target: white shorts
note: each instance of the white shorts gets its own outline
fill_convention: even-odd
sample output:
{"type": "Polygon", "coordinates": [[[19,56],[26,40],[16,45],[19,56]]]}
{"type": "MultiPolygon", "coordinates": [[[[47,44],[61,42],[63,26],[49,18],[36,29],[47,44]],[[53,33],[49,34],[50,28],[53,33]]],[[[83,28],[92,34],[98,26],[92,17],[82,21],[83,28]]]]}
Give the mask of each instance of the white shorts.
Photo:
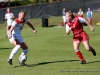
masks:
{"type": "Polygon", "coordinates": [[[66,16],[62,16],[64,23],[66,22],[66,16]]]}
{"type": "Polygon", "coordinates": [[[13,21],[12,19],[8,19],[7,22],[7,26],[11,26],[11,25],[13,21]]]}
{"type": "Polygon", "coordinates": [[[18,39],[19,43],[23,43],[24,41],[21,35],[19,34],[12,34],[12,37],[8,40],[12,43],[13,40],[18,39]]]}

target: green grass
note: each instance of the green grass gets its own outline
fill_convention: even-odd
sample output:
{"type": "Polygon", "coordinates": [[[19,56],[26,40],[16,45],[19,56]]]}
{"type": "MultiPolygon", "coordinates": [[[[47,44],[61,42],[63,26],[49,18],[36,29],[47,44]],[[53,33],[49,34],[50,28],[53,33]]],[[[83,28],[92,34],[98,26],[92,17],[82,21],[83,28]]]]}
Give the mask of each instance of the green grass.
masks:
{"type": "MultiPolygon", "coordinates": [[[[25,28],[22,32],[23,37],[27,44],[29,48],[27,64],[27,66],[19,66],[18,63],[18,58],[22,50],[20,49],[18,53],[14,56],[13,61],[13,65],[11,66],[7,63],[7,59],[13,47],[9,42],[7,38],[5,38],[6,34],[0,34],[0,43],[1,41],[0,50],[0,65],[1,63],[0,70],[0,75],[64,75],[68,74],[75,75],[90,75],[88,74],[95,75],[93,74],[99,75],[100,69],[100,65],[99,67],[100,61],[100,55],[99,44],[100,38],[99,34],[100,30],[99,31],[100,27],[98,26],[93,26],[95,27],[95,31],[93,32],[91,32],[89,28],[86,26],[84,26],[85,31],[86,30],[90,37],[90,41],[91,45],[95,48],[97,52],[97,56],[94,57],[91,53],[85,50],[83,45],[81,45],[80,50],[82,51],[83,55],[85,58],[87,62],[87,64],[86,65],[82,65],[81,66],[80,61],[75,54],[73,49],[72,42],[72,32],[68,37],[65,33],[65,27],[61,27],[57,28],[55,27],[41,28],[37,28],[36,26],[37,32],[38,30],[37,34],[33,34],[31,30],[29,28],[25,28]]],[[[5,33],[5,31],[3,27],[0,31],[1,33],[5,33]]]]}
{"type": "MultiPolygon", "coordinates": [[[[71,34],[67,36],[65,33],[65,27],[52,27],[42,28],[41,25],[41,19],[34,19],[29,21],[35,25],[35,26],[37,30],[37,34],[34,34],[30,28],[26,27],[23,29],[22,34],[23,37],[27,44],[29,48],[28,56],[28,60],[26,61],[27,65],[28,66],[19,66],[18,62],[18,58],[21,53],[22,50],[20,49],[16,55],[14,56],[13,60],[13,64],[11,67],[7,62],[7,58],[8,58],[11,51],[13,47],[13,44],[12,46],[7,38],[5,38],[6,34],[5,27],[6,23],[2,23],[0,26],[1,27],[0,32],[0,53],[0,75],[95,75],[93,74],[98,75],[100,74],[100,52],[99,48],[100,40],[100,27],[95,25],[92,25],[95,27],[95,31],[93,32],[91,32],[88,26],[84,26],[84,30],[87,31],[87,32],[90,37],[90,42],[91,46],[92,46],[96,49],[97,55],[98,56],[93,56],[91,52],[86,51],[83,45],[81,43],[80,49],[83,54],[83,55],[87,62],[87,64],[83,65],[80,64],[80,60],[78,58],[75,54],[74,50],[73,49],[72,38],[73,34],[71,32],[71,34]]],[[[60,17],[56,17],[54,18],[50,18],[49,21],[49,26],[56,25],[60,25],[61,21],[62,23],[62,18],[60,17]]]]}

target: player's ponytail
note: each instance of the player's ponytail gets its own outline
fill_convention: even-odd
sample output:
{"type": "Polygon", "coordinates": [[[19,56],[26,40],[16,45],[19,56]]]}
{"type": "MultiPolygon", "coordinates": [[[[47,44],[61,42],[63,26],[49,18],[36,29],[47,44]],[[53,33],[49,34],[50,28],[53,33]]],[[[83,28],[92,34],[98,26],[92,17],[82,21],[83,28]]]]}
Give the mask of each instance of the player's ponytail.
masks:
{"type": "Polygon", "coordinates": [[[72,10],[67,11],[69,12],[71,17],[74,18],[75,17],[72,10]]]}

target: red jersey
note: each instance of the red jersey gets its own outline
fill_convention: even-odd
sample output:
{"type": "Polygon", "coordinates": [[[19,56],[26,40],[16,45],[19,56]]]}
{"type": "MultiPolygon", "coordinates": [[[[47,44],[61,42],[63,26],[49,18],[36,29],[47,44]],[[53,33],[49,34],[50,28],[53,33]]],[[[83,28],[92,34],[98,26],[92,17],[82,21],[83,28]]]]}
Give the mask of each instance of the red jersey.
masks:
{"type": "Polygon", "coordinates": [[[68,26],[72,28],[71,29],[73,32],[73,34],[77,34],[82,32],[83,30],[82,22],[81,24],[78,17],[75,17],[73,21],[71,22],[67,22],[68,26]]]}
{"type": "Polygon", "coordinates": [[[81,18],[81,20],[79,20],[79,17],[75,17],[74,20],[70,21],[72,22],[67,22],[67,24],[71,29],[72,30],[74,35],[73,38],[74,41],[80,41],[85,42],[83,41],[89,40],[89,38],[87,34],[83,29],[82,23],[81,22],[83,21],[80,21],[85,19],[81,18]]]}

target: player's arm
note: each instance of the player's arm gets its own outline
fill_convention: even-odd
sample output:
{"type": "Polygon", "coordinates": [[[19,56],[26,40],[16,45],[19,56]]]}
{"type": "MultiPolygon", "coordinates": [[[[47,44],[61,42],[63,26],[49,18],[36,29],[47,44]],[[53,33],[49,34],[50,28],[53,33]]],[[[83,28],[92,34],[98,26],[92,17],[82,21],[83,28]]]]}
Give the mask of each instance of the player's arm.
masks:
{"type": "Polygon", "coordinates": [[[92,32],[93,30],[94,32],[94,28],[93,28],[91,24],[90,26],[90,24],[87,20],[86,23],[88,25],[92,32]]]}
{"type": "Polygon", "coordinates": [[[67,25],[69,24],[66,24],[66,34],[69,35],[70,33],[71,28],[67,25]]]}
{"type": "Polygon", "coordinates": [[[82,23],[86,23],[89,27],[91,30],[92,31],[94,31],[94,27],[93,29],[92,25],[90,25],[90,23],[83,18],[79,17],[78,17],[80,22],[82,23]]]}
{"type": "Polygon", "coordinates": [[[5,21],[7,19],[6,14],[4,18],[5,18],[5,21]]]}
{"type": "Polygon", "coordinates": [[[11,38],[12,36],[12,31],[13,31],[15,26],[11,26],[11,27],[8,33],[8,38],[11,38]]]}
{"type": "Polygon", "coordinates": [[[8,33],[8,38],[11,38],[12,36],[12,32],[14,29],[17,23],[14,21],[13,21],[8,33]]]}
{"type": "Polygon", "coordinates": [[[7,24],[6,29],[8,32],[9,30],[11,27],[12,26],[8,26],[7,24]]]}
{"type": "Polygon", "coordinates": [[[16,18],[15,17],[13,13],[12,14],[12,19],[16,18]]]}
{"type": "Polygon", "coordinates": [[[36,33],[37,32],[32,24],[28,21],[26,23],[31,29],[32,27],[33,32],[36,33]]]}

